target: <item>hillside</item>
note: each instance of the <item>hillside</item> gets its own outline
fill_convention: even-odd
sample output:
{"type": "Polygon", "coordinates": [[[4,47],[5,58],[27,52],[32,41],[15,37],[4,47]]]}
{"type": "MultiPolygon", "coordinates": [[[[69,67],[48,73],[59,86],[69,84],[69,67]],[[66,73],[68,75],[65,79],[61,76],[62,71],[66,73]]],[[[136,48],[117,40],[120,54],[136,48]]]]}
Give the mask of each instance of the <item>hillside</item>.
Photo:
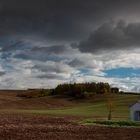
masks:
{"type": "Polygon", "coordinates": [[[0,113],[15,113],[44,114],[60,115],[81,116],[88,116],[98,118],[106,118],[108,113],[107,104],[108,99],[111,99],[113,103],[114,109],[113,114],[113,118],[115,119],[119,118],[124,119],[129,119],[129,106],[135,102],[139,97],[139,95],[123,94],[111,94],[97,95],[90,99],[72,100],[72,98],[68,97],[67,98],[55,96],[48,96],[35,98],[31,98],[27,99],[28,98],[17,97],[17,92],[15,91],[0,91],[0,113]]]}
{"type": "Polygon", "coordinates": [[[8,109],[12,110],[21,109],[44,109],[57,108],[62,107],[69,106],[73,105],[73,103],[67,99],[60,99],[59,97],[59,99],[48,96],[35,98],[28,98],[18,97],[17,95],[24,93],[26,92],[24,91],[0,91],[0,110],[4,110],[8,109]]]}

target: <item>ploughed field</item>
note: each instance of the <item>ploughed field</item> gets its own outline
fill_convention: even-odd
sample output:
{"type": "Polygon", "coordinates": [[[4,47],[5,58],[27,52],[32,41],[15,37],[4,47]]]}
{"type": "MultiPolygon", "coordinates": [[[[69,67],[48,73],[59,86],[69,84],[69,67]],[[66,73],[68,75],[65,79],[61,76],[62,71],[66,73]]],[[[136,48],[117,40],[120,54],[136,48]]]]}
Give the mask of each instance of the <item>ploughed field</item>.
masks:
{"type": "Polygon", "coordinates": [[[86,139],[90,140],[110,140],[108,139],[115,140],[139,140],[140,136],[140,128],[121,127],[117,127],[97,126],[87,126],[78,124],[77,121],[78,118],[68,117],[59,117],[45,116],[23,115],[19,115],[15,114],[17,115],[0,115],[0,139],[3,140],[22,140],[20,139],[29,140],[58,140],[86,140],[86,139]]]}

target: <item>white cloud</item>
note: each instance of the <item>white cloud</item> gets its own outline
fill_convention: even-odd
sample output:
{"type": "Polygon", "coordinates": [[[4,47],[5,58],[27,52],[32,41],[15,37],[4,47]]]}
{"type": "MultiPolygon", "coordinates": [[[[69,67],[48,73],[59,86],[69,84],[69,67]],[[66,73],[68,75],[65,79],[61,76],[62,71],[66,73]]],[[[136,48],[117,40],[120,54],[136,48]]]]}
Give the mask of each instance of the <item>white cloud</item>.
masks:
{"type": "Polygon", "coordinates": [[[4,72],[0,77],[0,88],[41,88],[39,87],[50,88],[55,87],[57,84],[67,82],[109,82],[113,86],[118,86],[121,90],[130,91],[140,91],[139,84],[140,79],[136,77],[138,75],[132,74],[136,76],[129,78],[110,78],[106,77],[106,73],[102,71],[104,70],[123,67],[126,68],[140,68],[140,59],[139,52],[140,54],[140,49],[134,49],[122,51],[118,50],[119,51],[110,51],[103,53],[99,54],[85,53],[81,53],[78,49],[74,49],[68,45],[64,46],[66,51],[61,52],[59,49],[59,53],[53,53],[48,55],[48,52],[32,52],[32,50],[24,51],[26,50],[13,51],[12,54],[5,59],[0,60],[0,72],[4,72]],[[29,56],[27,57],[20,57],[20,56],[23,53],[29,56]],[[88,72],[85,73],[80,70],[85,68],[88,72]],[[13,56],[18,53],[19,54],[18,58],[13,56]]]}

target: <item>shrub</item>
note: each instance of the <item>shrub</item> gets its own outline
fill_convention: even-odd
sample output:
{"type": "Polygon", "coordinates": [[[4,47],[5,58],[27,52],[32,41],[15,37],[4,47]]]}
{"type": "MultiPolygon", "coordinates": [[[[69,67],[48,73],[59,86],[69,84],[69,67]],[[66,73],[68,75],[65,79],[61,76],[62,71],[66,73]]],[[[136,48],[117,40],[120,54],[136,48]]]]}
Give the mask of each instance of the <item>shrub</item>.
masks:
{"type": "Polygon", "coordinates": [[[89,92],[85,92],[83,93],[85,98],[93,98],[94,97],[96,93],[89,92]]]}

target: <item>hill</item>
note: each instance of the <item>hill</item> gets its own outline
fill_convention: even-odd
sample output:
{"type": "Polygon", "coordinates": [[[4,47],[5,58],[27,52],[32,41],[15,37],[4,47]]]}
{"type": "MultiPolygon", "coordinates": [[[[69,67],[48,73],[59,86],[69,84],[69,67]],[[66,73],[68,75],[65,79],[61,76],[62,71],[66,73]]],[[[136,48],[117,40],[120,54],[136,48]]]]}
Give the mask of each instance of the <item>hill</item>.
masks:
{"type": "MultiPolygon", "coordinates": [[[[40,114],[61,115],[78,116],[92,117],[103,119],[107,117],[108,113],[108,109],[107,105],[108,103],[108,99],[111,99],[113,104],[113,118],[115,119],[119,118],[120,119],[129,119],[129,106],[135,102],[139,97],[139,95],[125,94],[110,94],[96,95],[90,99],[81,99],[77,100],[69,97],[53,96],[49,96],[34,98],[27,98],[17,97],[17,92],[15,91],[0,91],[0,113],[12,113],[37,114],[35,115],[40,114]]],[[[20,92],[23,93],[21,92],[23,91],[18,91],[18,95],[20,92]]]]}
{"type": "Polygon", "coordinates": [[[30,92],[26,91],[7,90],[1,90],[0,93],[0,111],[5,110],[15,110],[19,109],[20,110],[25,109],[29,110],[27,109],[44,109],[57,108],[62,107],[69,106],[73,105],[73,103],[67,99],[59,99],[59,100],[56,98],[48,96],[35,98],[24,98],[16,95],[22,95],[27,94],[31,95],[30,92]]]}

